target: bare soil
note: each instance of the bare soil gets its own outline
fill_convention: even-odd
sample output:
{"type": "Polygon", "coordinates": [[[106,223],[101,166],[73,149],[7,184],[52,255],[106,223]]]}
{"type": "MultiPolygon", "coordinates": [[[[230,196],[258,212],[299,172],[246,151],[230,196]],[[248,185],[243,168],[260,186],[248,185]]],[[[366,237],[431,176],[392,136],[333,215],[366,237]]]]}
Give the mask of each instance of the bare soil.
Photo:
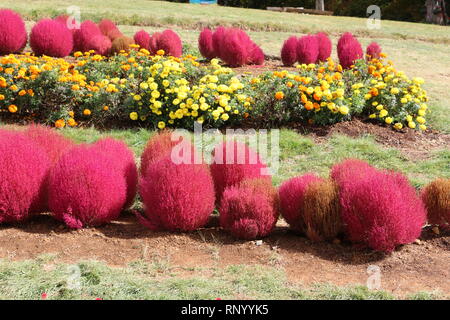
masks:
{"type": "Polygon", "coordinates": [[[306,285],[316,283],[332,283],[338,285],[365,285],[368,277],[367,268],[371,265],[377,265],[381,270],[382,289],[399,296],[420,291],[439,291],[446,296],[450,296],[450,232],[437,235],[428,229],[424,230],[419,242],[402,246],[390,254],[384,254],[357,247],[345,242],[337,243],[315,243],[289,230],[284,222],[280,221],[274,233],[259,245],[254,241],[240,241],[236,240],[218,228],[217,216],[213,216],[207,228],[191,233],[179,233],[153,232],[140,225],[132,214],[127,212],[117,221],[102,227],[72,231],[67,229],[59,222],[48,215],[37,216],[26,224],[19,226],[0,226],[0,257],[15,260],[31,259],[43,254],[56,254],[56,261],[70,263],[82,260],[96,260],[103,261],[111,266],[125,266],[130,262],[142,259],[151,263],[157,261],[167,262],[171,270],[184,277],[208,275],[208,268],[239,264],[267,266],[281,268],[286,271],[289,281],[306,285]]]}

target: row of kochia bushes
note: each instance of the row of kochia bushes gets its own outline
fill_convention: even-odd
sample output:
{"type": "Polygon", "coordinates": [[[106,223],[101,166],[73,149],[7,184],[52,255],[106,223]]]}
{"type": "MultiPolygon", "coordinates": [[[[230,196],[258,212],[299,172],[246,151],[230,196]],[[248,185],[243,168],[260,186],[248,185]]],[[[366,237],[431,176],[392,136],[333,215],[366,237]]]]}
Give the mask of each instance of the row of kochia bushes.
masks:
{"type": "Polygon", "coordinates": [[[172,149],[180,141],[172,141],[172,134],[168,131],[160,133],[151,138],[142,154],[140,170],[136,166],[133,153],[122,141],[108,138],[89,144],[76,145],[52,129],[32,125],[21,131],[0,130],[0,223],[23,222],[35,214],[50,211],[56,219],[75,229],[102,225],[118,218],[121,212],[132,205],[138,189],[145,208],[144,213],[136,213],[139,221],[152,230],[191,231],[205,226],[215,207],[219,210],[221,227],[237,238],[254,239],[269,236],[281,214],[292,229],[304,234],[313,241],[332,240],[342,235],[353,243],[362,244],[379,251],[391,251],[398,245],[412,242],[420,236],[422,228],[427,222],[448,229],[450,220],[450,179],[439,179],[426,186],[419,197],[404,175],[397,172],[379,170],[360,160],[350,159],[333,166],[329,180],[310,174],[295,177],[283,183],[278,190],[272,185],[271,176],[264,175],[266,167],[258,155],[244,144],[231,140],[216,146],[213,152],[213,163],[209,165],[197,162],[195,147],[187,141],[182,156],[193,163],[176,164],[172,159],[172,149]]]}
{"type": "MultiPolygon", "coordinates": [[[[31,48],[36,55],[45,55],[55,57],[65,57],[76,51],[86,52],[92,50],[101,55],[107,55],[118,53],[122,50],[128,50],[130,45],[136,44],[154,54],[161,50],[168,55],[178,57],[182,56],[182,42],[179,36],[173,31],[169,29],[161,33],[156,32],[151,35],[144,30],[139,31],[131,38],[123,35],[116,25],[110,20],[104,19],[97,24],[89,20],[84,21],[76,28],[70,29],[72,22],[68,16],[59,16],[53,19],[43,19],[37,22],[31,30],[29,42],[31,48]]],[[[203,29],[199,37],[198,44],[200,53],[207,59],[219,58],[228,65],[234,67],[253,64],[260,65],[264,64],[265,56],[263,50],[250,38],[246,32],[238,28],[228,28],[221,26],[213,31],[208,28],[203,29]]],[[[332,43],[328,35],[322,32],[315,35],[307,35],[300,38],[293,36],[284,42],[281,52],[282,61],[285,66],[291,66],[297,62],[301,64],[308,64],[326,61],[331,56],[332,48],[332,43]]],[[[0,11],[0,54],[18,53],[24,49],[27,43],[27,34],[24,23],[20,15],[11,10],[5,9],[0,11]]],[[[358,40],[351,33],[346,33],[340,38],[337,48],[338,57],[342,66],[348,68],[358,60],[364,58],[363,50],[358,40]]],[[[372,43],[365,52],[373,58],[379,58],[382,49],[376,43],[372,43]]]]}

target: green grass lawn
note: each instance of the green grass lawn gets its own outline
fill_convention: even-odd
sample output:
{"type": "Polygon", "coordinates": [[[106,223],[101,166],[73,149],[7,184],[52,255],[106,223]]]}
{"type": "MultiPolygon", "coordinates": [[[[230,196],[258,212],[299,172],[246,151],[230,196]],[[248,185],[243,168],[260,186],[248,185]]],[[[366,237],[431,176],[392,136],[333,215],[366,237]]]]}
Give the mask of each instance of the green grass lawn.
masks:
{"type": "MultiPolygon", "coordinates": [[[[317,284],[306,287],[291,283],[287,280],[285,272],[277,268],[257,266],[233,265],[223,268],[213,268],[203,269],[199,266],[198,274],[207,274],[211,276],[181,276],[169,266],[162,269],[157,265],[140,261],[133,262],[127,268],[112,268],[98,262],[82,261],[74,265],[52,263],[54,257],[50,255],[19,262],[0,260],[0,299],[40,299],[43,293],[47,293],[47,299],[82,299],[93,300],[97,298],[106,299],[188,299],[214,300],[218,298],[225,299],[282,299],[369,300],[390,300],[399,298],[383,291],[371,291],[362,286],[339,287],[329,284],[317,284]]],[[[438,299],[443,297],[439,293],[419,292],[401,298],[418,300],[438,299]]]]}

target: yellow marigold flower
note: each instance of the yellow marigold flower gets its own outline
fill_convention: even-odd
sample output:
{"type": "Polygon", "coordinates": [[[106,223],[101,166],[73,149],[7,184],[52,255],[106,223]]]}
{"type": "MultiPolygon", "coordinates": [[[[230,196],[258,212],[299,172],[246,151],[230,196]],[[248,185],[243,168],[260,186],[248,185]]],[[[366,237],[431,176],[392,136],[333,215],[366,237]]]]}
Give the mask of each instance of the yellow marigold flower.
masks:
{"type": "Polygon", "coordinates": [[[92,115],[91,114],[91,110],[87,109],[84,109],[83,114],[83,115],[88,116],[92,115]]]}
{"type": "Polygon", "coordinates": [[[8,109],[10,113],[14,113],[18,111],[18,107],[17,106],[12,104],[13,105],[9,105],[8,109]]]}
{"type": "Polygon", "coordinates": [[[72,118],[71,117],[68,121],[68,125],[72,127],[76,126],[77,125],[76,121],[72,118]]]}
{"type": "Polygon", "coordinates": [[[373,114],[369,115],[369,118],[372,119],[376,118],[376,114],[373,114]]]}
{"type": "Polygon", "coordinates": [[[418,115],[421,116],[425,116],[426,115],[426,111],[422,109],[421,108],[418,112],[418,115]]]}
{"type": "Polygon", "coordinates": [[[72,90],[73,90],[75,91],[80,90],[80,86],[76,84],[72,85],[72,90]]]}
{"type": "Polygon", "coordinates": [[[73,118],[74,116],[74,112],[73,111],[69,111],[68,114],[69,116],[73,118]]]}
{"type": "Polygon", "coordinates": [[[414,118],[410,115],[408,115],[407,117],[406,115],[406,120],[407,122],[411,122],[413,119],[414,118]]]}
{"type": "Polygon", "coordinates": [[[408,127],[412,129],[415,129],[416,127],[416,123],[411,121],[412,122],[408,122],[408,127]]]}
{"type": "Polygon", "coordinates": [[[394,128],[398,130],[399,130],[403,128],[403,125],[400,123],[395,123],[394,128]]]}
{"type": "Polygon", "coordinates": [[[160,129],[164,129],[166,125],[164,121],[160,121],[159,123],[158,121],[158,128],[160,129]]]}
{"type": "Polygon", "coordinates": [[[65,121],[62,119],[60,119],[55,122],[55,127],[57,128],[61,128],[65,127],[65,121]]]}
{"type": "Polygon", "coordinates": [[[384,108],[384,106],[382,105],[377,105],[376,109],[379,111],[383,110],[384,108]]]}
{"type": "Polygon", "coordinates": [[[393,122],[393,118],[391,117],[387,117],[386,116],[385,121],[387,124],[391,124],[393,122]]]}
{"type": "Polygon", "coordinates": [[[138,119],[138,116],[137,112],[131,112],[129,115],[130,119],[134,121],[138,119]]]}
{"type": "Polygon", "coordinates": [[[275,99],[278,100],[282,100],[284,97],[284,93],[280,91],[278,92],[276,92],[275,95],[275,99]]]}
{"type": "Polygon", "coordinates": [[[135,101],[139,101],[143,98],[139,95],[134,95],[133,98],[135,101]]]}
{"type": "Polygon", "coordinates": [[[148,83],[144,82],[140,83],[140,88],[144,90],[147,90],[149,87],[148,83]]]}
{"type": "Polygon", "coordinates": [[[401,91],[397,88],[393,88],[390,90],[391,94],[397,94],[401,91]]]}
{"type": "Polygon", "coordinates": [[[424,131],[428,128],[424,125],[422,124],[418,126],[420,127],[419,128],[424,131]]]}
{"type": "Polygon", "coordinates": [[[339,112],[344,115],[347,115],[349,112],[349,108],[346,106],[343,106],[339,107],[339,112]]]}
{"type": "Polygon", "coordinates": [[[163,56],[165,53],[165,51],[161,49],[157,51],[156,54],[160,56],[163,56]]]}
{"type": "Polygon", "coordinates": [[[229,115],[226,113],[225,113],[221,115],[221,119],[224,121],[227,121],[229,119],[229,115]]]}
{"type": "Polygon", "coordinates": [[[388,115],[388,111],[384,109],[380,111],[379,117],[382,118],[388,115]]]}
{"type": "Polygon", "coordinates": [[[0,101],[4,100],[5,98],[5,96],[1,94],[0,95],[0,101]]]}
{"type": "Polygon", "coordinates": [[[83,55],[83,53],[79,51],[77,51],[74,53],[74,57],[79,57],[83,55]]]}
{"type": "Polygon", "coordinates": [[[416,118],[416,121],[420,124],[424,124],[426,122],[425,118],[424,118],[420,116],[416,118]]]}

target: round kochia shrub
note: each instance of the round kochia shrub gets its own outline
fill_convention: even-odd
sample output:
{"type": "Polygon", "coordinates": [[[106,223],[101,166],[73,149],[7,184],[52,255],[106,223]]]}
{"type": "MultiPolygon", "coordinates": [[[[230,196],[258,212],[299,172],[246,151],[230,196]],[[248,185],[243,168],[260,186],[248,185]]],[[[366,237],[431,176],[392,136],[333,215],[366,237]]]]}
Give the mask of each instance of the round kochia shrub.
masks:
{"type": "Polygon", "coordinates": [[[198,43],[199,50],[202,56],[209,60],[210,60],[217,57],[216,53],[214,49],[213,40],[213,32],[208,28],[204,28],[206,29],[203,29],[199,36],[198,43]]]}
{"type": "Polygon", "coordinates": [[[293,36],[292,36],[286,40],[283,45],[281,52],[281,57],[283,64],[284,65],[289,67],[290,66],[294,65],[297,61],[297,47],[298,41],[297,37],[293,36]]]}
{"type": "Polygon", "coordinates": [[[222,56],[222,52],[223,42],[226,32],[227,29],[225,27],[221,26],[219,26],[214,32],[212,36],[212,39],[214,51],[217,57],[221,57],[222,56]]]}
{"type": "Polygon", "coordinates": [[[108,19],[102,19],[98,25],[98,26],[100,30],[103,35],[108,37],[112,41],[116,38],[123,35],[117,27],[115,23],[108,19]]]}
{"type": "Polygon", "coordinates": [[[145,175],[148,167],[157,162],[163,158],[172,156],[172,152],[180,159],[187,159],[183,162],[195,163],[196,150],[189,140],[183,137],[178,138],[174,136],[172,141],[172,136],[173,132],[169,130],[164,130],[150,138],[146,145],[141,157],[141,175],[145,175]]]}
{"type": "Polygon", "coordinates": [[[305,174],[305,175],[296,177],[284,182],[279,189],[280,209],[283,217],[293,230],[300,232],[304,232],[306,231],[304,207],[304,199],[307,188],[311,183],[323,181],[321,178],[313,174],[305,174]]]}
{"type": "Polygon", "coordinates": [[[48,157],[52,164],[55,164],[64,153],[71,149],[75,145],[73,141],[64,137],[55,130],[51,128],[40,125],[31,125],[27,127],[24,133],[43,149],[46,153],[48,157]]]}
{"type": "Polygon", "coordinates": [[[279,216],[278,197],[277,190],[272,185],[271,181],[267,179],[257,178],[243,181],[240,185],[231,186],[225,189],[220,205],[220,226],[237,238],[250,240],[269,235],[275,226],[279,216]]]}
{"type": "Polygon", "coordinates": [[[148,167],[145,175],[141,177],[139,191],[145,207],[145,216],[138,215],[138,218],[143,225],[153,230],[186,231],[191,231],[204,226],[207,222],[211,213],[214,209],[214,187],[210,173],[206,165],[186,164],[175,164],[169,156],[162,159],[148,167]]]}
{"type": "Polygon", "coordinates": [[[382,51],[382,50],[378,43],[374,42],[373,42],[367,47],[366,54],[368,59],[379,59],[381,55],[382,51]]]}
{"type": "Polygon", "coordinates": [[[99,38],[102,34],[98,26],[93,22],[89,20],[85,20],[87,21],[82,22],[79,29],[73,29],[73,42],[74,40],[73,49],[75,51],[79,51],[86,52],[95,48],[92,47],[94,38],[99,38]]]}
{"type": "Polygon", "coordinates": [[[254,178],[263,178],[270,179],[270,176],[266,172],[268,168],[266,166],[262,161],[257,153],[250,149],[246,144],[232,140],[222,143],[215,147],[213,157],[213,162],[210,166],[211,172],[214,182],[217,203],[220,203],[225,188],[240,184],[243,180],[254,178]]]}
{"type": "Polygon", "coordinates": [[[0,55],[3,55],[20,52],[26,45],[27,39],[27,34],[24,22],[19,14],[11,10],[7,9],[2,9],[0,12],[0,55]]]}
{"type": "Polygon", "coordinates": [[[361,45],[357,39],[350,33],[346,33],[341,36],[338,42],[337,48],[339,60],[342,67],[346,69],[350,68],[358,59],[363,59],[364,55],[361,45]]]}
{"type": "Polygon", "coordinates": [[[129,51],[130,49],[130,45],[131,45],[135,44],[134,39],[133,39],[129,37],[123,36],[115,39],[112,43],[111,50],[111,54],[117,54],[121,52],[122,51],[129,51]]]}
{"type": "Polygon", "coordinates": [[[442,179],[437,179],[429,184],[423,189],[422,194],[422,198],[426,208],[427,212],[428,222],[431,224],[440,226],[447,229],[450,227],[450,179],[442,179]]]}
{"type": "Polygon", "coordinates": [[[135,159],[134,154],[123,141],[110,138],[106,138],[100,140],[95,143],[95,147],[97,148],[115,161],[120,171],[126,182],[127,190],[127,195],[125,204],[123,209],[128,209],[133,203],[137,192],[138,174],[137,167],[135,163],[135,159]]]}
{"type": "Polygon", "coordinates": [[[164,50],[165,54],[165,55],[177,57],[181,57],[182,53],[182,43],[180,37],[172,30],[169,29],[162,32],[157,41],[157,49],[160,50],[164,50]]]}
{"type": "Polygon", "coordinates": [[[158,42],[161,35],[161,33],[160,32],[156,32],[152,34],[149,44],[149,49],[150,53],[154,55],[157,53],[158,49],[158,42]]]}
{"type": "Polygon", "coordinates": [[[141,30],[135,33],[134,38],[135,43],[139,45],[140,47],[148,50],[150,46],[150,42],[151,38],[150,36],[145,30],[141,29],[141,30]]]}
{"type": "Polygon", "coordinates": [[[423,203],[417,195],[415,190],[409,183],[406,177],[399,173],[379,171],[372,168],[364,169],[353,176],[350,172],[340,176],[338,184],[340,189],[339,195],[341,208],[341,215],[345,228],[346,233],[350,241],[366,245],[377,251],[391,252],[398,245],[413,242],[420,234],[425,221],[425,211],[423,203]]]}
{"type": "Polygon", "coordinates": [[[73,41],[72,32],[63,24],[57,21],[50,19],[42,19],[32,28],[30,36],[30,45],[33,51],[37,55],[45,55],[55,57],[64,57],[69,55],[73,48],[73,41]]]}
{"type": "Polygon", "coordinates": [[[309,184],[304,195],[304,199],[303,204],[304,210],[305,232],[308,238],[314,241],[318,241],[333,240],[342,230],[342,223],[340,215],[339,194],[337,184],[330,180],[321,180],[309,184]]]}
{"type": "Polygon", "coordinates": [[[316,35],[318,42],[319,47],[318,62],[324,62],[331,56],[332,50],[332,43],[330,39],[327,34],[323,32],[320,32],[316,34],[316,35]]]}
{"type": "Polygon", "coordinates": [[[44,205],[45,197],[45,183],[46,177],[50,164],[48,158],[43,150],[30,139],[20,132],[11,132],[4,130],[0,130],[0,223],[20,222],[27,219],[34,213],[39,212],[44,205]]]}
{"type": "Polygon", "coordinates": [[[297,43],[297,59],[300,64],[309,64],[316,63],[318,59],[319,53],[319,40],[317,36],[311,35],[307,35],[300,38],[297,43]]]}
{"type": "Polygon", "coordinates": [[[56,165],[50,170],[49,179],[49,206],[55,218],[64,222],[68,227],[76,229],[84,227],[97,226],[111,221],[118,218],[126,200],[126,184],[123,174],[112,157],[108,156],[96,147],[81,145],[73,148],[62,156],[56,165]]]}

